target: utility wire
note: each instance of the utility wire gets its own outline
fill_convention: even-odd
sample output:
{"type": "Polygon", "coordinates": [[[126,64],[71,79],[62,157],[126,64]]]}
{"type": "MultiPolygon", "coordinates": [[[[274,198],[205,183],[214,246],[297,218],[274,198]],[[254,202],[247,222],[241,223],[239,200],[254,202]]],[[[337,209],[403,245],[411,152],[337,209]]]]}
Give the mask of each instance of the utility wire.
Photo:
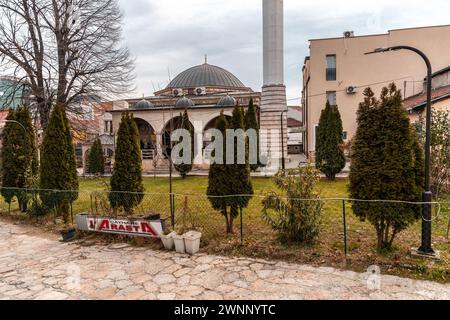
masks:
{"type": "MultiPolygon", "coordinates": [[[[357,87],[369,87],[375,85],[383,84],[401,80],[406,79],[411,77],[402,77],[396,79],[383,81],[367,84],[361,85],[357,87]]],[[[326,96],[327,93],[326,92],[324,93],[315,94],[311,95],[308,95],[308,98],[320,96],[326,96]]],[[[293,98],[286,100],[289,101],[293,101],[300,100],[303,98],[301,97],[295,97],[297,98],[293,98]]],[[[345,89],[337,90],[334,91],[336,92],[344,92],[346,91],[346,87],[345,89]]],[[[423,82],[421,81],[407,81],[410,82],[423,82]]]]}

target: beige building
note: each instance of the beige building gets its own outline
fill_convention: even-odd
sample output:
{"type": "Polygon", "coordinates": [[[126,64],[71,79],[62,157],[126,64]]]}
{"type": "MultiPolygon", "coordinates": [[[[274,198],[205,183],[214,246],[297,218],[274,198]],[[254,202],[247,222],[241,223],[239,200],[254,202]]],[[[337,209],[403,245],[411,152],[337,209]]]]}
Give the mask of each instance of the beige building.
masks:
{"type": "Polygon", "coordinates": [[[450,64],[450,25],[439,26],[391,30],[385,34],[361,36],[354,36],[353,32],[345,32],[343,37],[310,40],[310,55],[305,58],[303,69],[303,94],[304,119],[306,126],[304,137],[306,154],[313,159],[315,147],[315,133],[319,120],[321,111],[324,107],[327,99],[333,104],[338,106],[342,116],[344,132],[344,137],[347,142],[354,136],[357,126],[356,120],[358,105],[363,99],[363,91],[369,85],[378,96],[382,87],[394,82],[402,89],[405,99],[422,94],[424,78],[426,77],[426,68],[422,59],[416,54],[405,50],[371,55],[364,54],[378,48],[399,45],[406,45],[415,47],[421,50],[430,58],[434,71],[445,70],[450,64]]]}
{"type": "MultiPolygon", "coordinates": [[[[438,71],[433,74],[432,83],[432,106],[433,110],[450,111],[450,67],[438,71]]],[[[404,102],[404,106],[409,114],[411,122],[415,123],[419,122],[423,122],[426,115],[426,98],[427,98],[425,86],[424,85],[424,90],[420,93],[407,98],[404,102]]]]}

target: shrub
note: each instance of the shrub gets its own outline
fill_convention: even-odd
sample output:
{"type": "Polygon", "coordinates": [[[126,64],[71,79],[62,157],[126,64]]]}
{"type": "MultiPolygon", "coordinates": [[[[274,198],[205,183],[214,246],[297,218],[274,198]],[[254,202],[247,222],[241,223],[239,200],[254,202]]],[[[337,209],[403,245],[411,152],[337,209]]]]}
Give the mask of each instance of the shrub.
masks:
{"type": "Polygon", "coordinates": [[[96,139],[93,144],[90,150],[88,158],[88,171],[90,174],[99,175],[104,175],[105,169],[105,162],[103,152],[103,148],[100,139],[96,139]]]}
{"type": "MultiPolygon", "coordinates": [[[[257,120],[257,116],[253,100],[251,97],[247,111],[245,114],[244,121],[245,125],[245,129],[248,130],[252,129],[256,131],[257,137],[256,145],[257,155],[257,163],[255,164],[250,164],[250,169],[251,171],[255,171],[259,168],[263,166],[261,163],[260,154],[260,147],[259,126],[257,120]]],[[[251,150],[250,146],[248,145],[247,146],[248,150],[251,150]]],[[[249,139],[247,139],[247,144],[250,144],[249,143],[249,139]]]]}
{"type": "Polygon", "coordinates": [[[45,132],[41,150],[40,183],[40,197],[44,206],[57,210],[62,213],[65,223],[68,223],[69,209],[69,204],[78,198],[78,189],[79,187],[76,166],[75,150],[72,141],[72,136],[70,130],[69,122],[63,106],[57,104],[51,113],[50,120],[45,132]],[[48,190],[58,190],[58,192],[50,191],[48,190]]]}
{"type": "Polygon", "coordinates": [[[120,123],[115,154],[115,160],[113,172],[111,179],[111,192],[109,196],[110,203],[115,212],[121,207],[128,214],[132,214],[134,207],[140,204],[143,198],[144,187],[142,180],[142,157],[139,139],[138,129],[132,114],[124,112],[120,123]]]}
{"type": "MultiPolygon", "coordinates": [[[[175,170],[179,173],[182,178],[185,179],[190,171],[192,171],[194,158],[194,148],[192,147],[191,148],[190,162],[188,163],[175,164],[174,166],[175,170]]],[[[186,130],[190,132],[191,141],[190,142],[192,146],[192,141],[194,137],[194,129],[192,125],[189,120],[188,114],[186,109],[182,115],[180,115],[181,119],[181,125],[180,129],[182,129],[186,130]]],[[[183,158],[183,152],[184,151],[180,152],[179,157],[183,158]]]]}
{"type": "MultiPolygon", "coordinates": [[[[419,202],[423,191],[424,177],[424,169],[423,152],[420,147],[417,137],[411,125],[406,111],[402,105],[402,94],[392,83],[388,88],[383,88],[380,99],[376,99],[371,89],[367,88],[364,93],[365,97],[358,110],[358,128],[352,144],[352,152],[349,190],[352,198],[362,200],[398,200],[408,202],[419,202]]],[[[378,249],[390,249],[397,234],[419,219],[420,215],[420,206],[398,203],[354,201],[352,205],[353,211],[361,220],[368,220],[375,228],[378,241],[378,249]]]]}
{"type": "Polygon", "coordinates": [[[278,172],[275,178],[275,183],[285,194],[286,198],[274,192],[267,195],[263,201],[263,207],[262,217],[278,234],[281,241],[287,243],[293,242],[308,243],[312,243],[319,234],[320,218],[322,213],[323,205],[314,189],[320,178],[320,172],[311,165],[301,168],[278,172]]]}
{"type": "Polygon", "coordinates": [[[341,148],[343,143],[343,130],[341,117],[337,106],[330,106],[329,102],[327,101],[325,109],[322,111],[317,131],[316,154],[316,168],[323,172],[329,180],[334,180],[337,173],[340,173],[345,166],[346,161],[344,152],[341,148]]]}
{"type": "MultiPolygon", "coordinates": [[[[450,194],[450,111],[438,110],[432,110],[431,142],[431,190],[436,198],[450,194]]],[[[425,118],[417,127],[422,145],[425,145],[425,118]]]]}
{"type": "Polygon", "coordinates": [[[1,189],[6,202],[10,204],[15,195],[17,198],[22,212],[26,212],[28,202],[30,195],[27,191],[19,189],[27,189],[32,187],[34,179],[38,173],[38,165],[37,152],[35,142],[35,136],[29,109],[25,106],[21,106],[15,110],[10,110],[6,119],[7,121],[3,134],[2,143],[3,148],[2,167],[6,168],[2,172],[3,187],[16,188],[16,189],[1,189]]]}
{"type": "MultiPolygon", "coordinates": [[[[253,189],[250,177],[250,169],[248,163],[244,164],[237,164],[235,157],[234,164],[226,164],[226,129],[244,129],[243,118],[243,109],[236,106],[233,112],[233,116],[230,125],[222,112],[216,123],[215,128],[223,133],[223,155],[222,163],[215,162],[211,164],[209,172],[207,194],[210,201],[214,209],[219,210],[226,220],[226,227],[227,233],[233,233],[233,222],[239,213],[239,208],[243,208],[247,207],[253,193],[253,189]]],[[[233,146],[236,148],[236,142],[233,146]]],[[[236,149],[234,154],[236,155],[236,149]]]]}

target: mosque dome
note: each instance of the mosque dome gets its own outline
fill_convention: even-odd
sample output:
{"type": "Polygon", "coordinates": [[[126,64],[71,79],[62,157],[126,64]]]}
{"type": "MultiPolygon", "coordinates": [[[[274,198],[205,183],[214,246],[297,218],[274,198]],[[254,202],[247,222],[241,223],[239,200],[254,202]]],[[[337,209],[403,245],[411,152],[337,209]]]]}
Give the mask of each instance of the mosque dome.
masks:
{"type": "Polygon", "coordinates": [[[230,72],[220,67],[204,63],[204,64],[192,67],[182,72],[173,79],[169,84],[167,88],[190,88],[214,86],[232,88],[245,88],[245,85],[235,76],[230,72]]]}
{"type": "Polygon", "coordinates": [[[218,107],[232,107],[236,106],[236,99],[231,96],[227,94],[227,95],[222,97],[217,104],[218,107]]]}
{"type": "Polygon", "coordinates": [[[192,100],[185,97],[183,97],[177,101],[176,104],[176,108],[187,108],[195,106],[194,102],[192,100]]]}
{"type": "Polygon", "coordinates": [[[138,110],[149,109],[153,108],[154,106],[152,103],[145,99],[143,99],[137,103],[136,104],[134,107],[134,109],[138,110]]]}

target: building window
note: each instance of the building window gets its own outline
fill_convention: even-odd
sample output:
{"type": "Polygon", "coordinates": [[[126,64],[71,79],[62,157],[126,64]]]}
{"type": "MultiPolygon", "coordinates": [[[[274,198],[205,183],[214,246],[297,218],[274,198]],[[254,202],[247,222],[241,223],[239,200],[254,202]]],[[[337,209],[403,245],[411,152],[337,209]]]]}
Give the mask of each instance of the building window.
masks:
{"type": "Polygon", "coordinates": [[[107,120],[105,121],[104,122],[104,132],[107,134],[112,134],[113,132],[113,128],[112,121],[108,120],[107,120]]]}
{"type": "Polygon", "coordinates": [[[336,81],[337,77],[336,66],[336,55],[327,55],[326,58],[326,65],[327,63],[326,72],[326,80],[329,81],[336,81]]]}
{"type": "Polygon", "coordinates": [[[336,106],[337,104],[336,91],[330,91],[326,92],[327,101],[329,102],[330,106],[336,106]]]}

